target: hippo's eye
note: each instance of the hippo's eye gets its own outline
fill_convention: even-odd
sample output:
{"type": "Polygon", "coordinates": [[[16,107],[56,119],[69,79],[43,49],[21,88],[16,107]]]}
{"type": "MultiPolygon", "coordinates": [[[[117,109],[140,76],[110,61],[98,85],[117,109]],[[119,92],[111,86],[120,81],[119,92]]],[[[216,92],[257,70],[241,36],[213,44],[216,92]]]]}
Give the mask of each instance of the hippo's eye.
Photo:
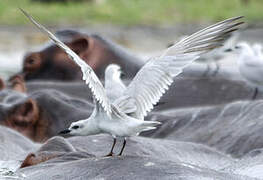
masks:
{"type": "Polygon", "coordinates": [[[76,125],[71,128],[73,129],[78,129],[79,127],[80,126],[76,125]]]}
{"type": "Polygon", "coordinates": [[[28,62],[30,64],[34,64],[34,59],[29,59],[28,62]]]}

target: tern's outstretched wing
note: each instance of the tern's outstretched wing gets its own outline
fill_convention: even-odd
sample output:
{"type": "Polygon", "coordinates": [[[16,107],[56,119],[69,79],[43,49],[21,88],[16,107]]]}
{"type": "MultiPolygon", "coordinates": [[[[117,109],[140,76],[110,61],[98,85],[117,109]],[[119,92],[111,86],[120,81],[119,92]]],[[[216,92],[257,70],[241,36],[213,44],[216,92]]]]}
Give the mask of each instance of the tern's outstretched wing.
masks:
{"type": "Polygon", "coordinates": [[[237,30],[240,25],[244,23],[239,21],[244,16],[238,16],[240,17],[231,18],[220,22],[210,26],[193,34],[182,39],[178,42],[176,43],[172,46],[165,50],[162,56],[172,56],[180,54],[192,53],[198,55],[205,52],[223,45],[221,44],[226,41],[231,35],[231,33],[237,30]]]}
{"type": "Polygon", "coordinates": [[[91,90],[95,99],[103,108],[107,113],[111,113],[111,106],[109,101],[106,95],[105,90],[102,84],[96,75],[91,67],[84,61],[73,51],[67,46],[57,38],[49,31],[44,27],[35,21],[28,13],[21,9],[20,9],[30,21],[38,27],[43,33],[47,34],[50,39],[58,46],[67,53],[68,56],[78,65],[79,65],[83,74],[83,79],[89,87],[91,90]]]}
{"type": "Polygon", "coordinates": [[[173,78],[181,73],[184,68],[190,64],[199,57],[199,54],[203,53],[220,46],[230,34],[231,32],[235,31],[242,22],[237,21],[242,17],[238,17],[229,19],[211,26],[195,33],[194,34],[183,39],[165,51],[162,56],[150,59],[136,75],[132,82],[129,85],[123,96],[118,99],[113,103],[121,109],[125,108],[125,104],[130,104],[127,102],[135,101],[136,106],[135,110],[132,115],[134,117],[139,119],[143,119],[147,114],[159,100],[171,84],[173,82],[173,78]]]}

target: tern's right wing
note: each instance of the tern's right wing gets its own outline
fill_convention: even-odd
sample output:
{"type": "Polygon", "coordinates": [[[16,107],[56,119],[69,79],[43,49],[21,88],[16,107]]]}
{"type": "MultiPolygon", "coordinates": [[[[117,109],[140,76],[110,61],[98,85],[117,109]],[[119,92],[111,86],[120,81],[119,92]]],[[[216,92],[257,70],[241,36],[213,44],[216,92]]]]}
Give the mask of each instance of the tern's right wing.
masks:
{"type": "Polygon", "coordinates": [[[69,57],[78,65],[79,65],[83,74],[83,79],[91,90],[92,93],[95,99],[102,108],[109,114],[111,113],[111,105],[106,95],[105,90],[102,84],[91,67],[84,61],[73,51],[67,46],[62,42],[54,35],[43,26],[35,21],[29,14],[22,9],[20,9],[29,20],[34,24],[44,33],[58,46],[63,50],[64,50],[69,57]]]}
{"type": "Polygon", "coordinates": [[[173,56],[178,54],[182,54],[191,53],[196,55],[200,55],[200,54],[208,51],[223,45],[224,42],[231,36],[232,32],[236,31],[240,25],[244,23],[239,21],[244,16],[238,16],[240,17],[236,17],[225,20],[210,26],[182,39],[181,40],[165,50],[161,57],[166,56],[173,56]]]}
{"type": "Polygon", "coordinates": [[[221,46],[225,39],[230,36],[230,33],[238,29],[238,26],[243,23],[238,21],[241,17],[234,18],[223,21],[197,32],[192,35],[185,38],[181,40],[177,43],[169,48],[164,52],[162,56],[153,58],[148,61],[141,69],[136,75],[132,81],[127,88],[123,96],[116,100],[116,103],[114,102],[120,109],[125,108],[125,104],[130,104],[127,102],[135,102],[136,106],[135,112],[133,112],[132,116],[139,119],[144,119],[148,112],[152,110],[154,106],[169,87],[173,83],[173,78],[181,73],[184,68],[190,64],[196,59],[198,58],[200,54],[208,51],[217,47],[221,46]],[[121,102],[121,105],[117,104],[121,102]]]}

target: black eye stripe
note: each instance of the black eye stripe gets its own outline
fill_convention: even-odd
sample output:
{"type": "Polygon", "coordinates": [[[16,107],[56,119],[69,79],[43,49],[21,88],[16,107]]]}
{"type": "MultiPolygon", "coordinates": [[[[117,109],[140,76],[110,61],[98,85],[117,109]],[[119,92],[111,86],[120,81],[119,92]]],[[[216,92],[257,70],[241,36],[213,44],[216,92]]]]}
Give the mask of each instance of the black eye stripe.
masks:
{"type": "Polygon", "coordinates": [[[73,129],[78,129],[79,127],[80,126],[76,125],[71,128],[73,129]]]}

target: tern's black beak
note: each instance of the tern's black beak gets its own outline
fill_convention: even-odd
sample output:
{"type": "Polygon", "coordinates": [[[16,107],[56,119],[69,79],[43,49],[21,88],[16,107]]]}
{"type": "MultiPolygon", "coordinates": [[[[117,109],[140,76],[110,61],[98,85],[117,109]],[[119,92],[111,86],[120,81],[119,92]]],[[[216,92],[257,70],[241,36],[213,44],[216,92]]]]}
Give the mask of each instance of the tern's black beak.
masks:
{"type": "Polygon", "coordinates": [[[60,132],[58,133],[61,134],[67,134],[71,132],[69,129],[66,129],[60,132]]]}

